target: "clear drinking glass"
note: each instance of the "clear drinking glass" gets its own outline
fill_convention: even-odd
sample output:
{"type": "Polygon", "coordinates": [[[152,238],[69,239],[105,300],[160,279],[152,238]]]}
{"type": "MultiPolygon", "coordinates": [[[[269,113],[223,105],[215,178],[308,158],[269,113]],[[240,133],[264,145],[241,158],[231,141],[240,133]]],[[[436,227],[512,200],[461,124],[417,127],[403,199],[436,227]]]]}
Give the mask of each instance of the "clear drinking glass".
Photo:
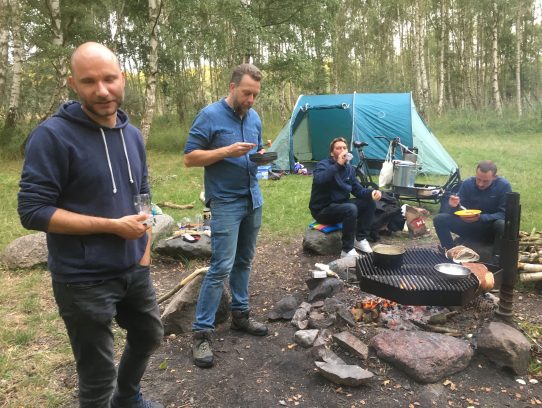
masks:
{"type": "Polygon", "coordinates": [[[133,196],[134,205],[135,209],[138,214],[144,214],[148,215],[147,220],[141,222],[146,225],[152,216],[152,208],[151,199],[149,194],[139,194],[133,196]]]}

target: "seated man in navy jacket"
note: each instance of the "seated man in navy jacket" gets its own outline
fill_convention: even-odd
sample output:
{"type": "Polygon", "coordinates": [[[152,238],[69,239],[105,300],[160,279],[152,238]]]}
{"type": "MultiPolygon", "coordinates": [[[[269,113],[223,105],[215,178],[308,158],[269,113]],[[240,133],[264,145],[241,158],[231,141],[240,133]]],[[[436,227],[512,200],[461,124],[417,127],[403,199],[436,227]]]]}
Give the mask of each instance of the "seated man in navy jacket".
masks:
{"type": "Polygon", "coordinates": [[[316,221],[323,224],[331,224],[342,223],[342,248],[341,257],[358,256],[356,249],[366,253],[373,252],[367,240],[369,235],[376,208],[375,201],[381,200],[381,191],[362,187],[356,177],[354,167],[349,164],[346,139],[339,137],[332,140],[330,147],[330,157],[320,161],[313,173],[313,182],[309,208],[316,221]],[[351,193],[355,197],[350,199],[351,193]]]}
{"type": "Polygon", "coordinates": [[[476,175],[464,181],[456,194],[449,197],[447,211],[436,215],[433,221],[436,232],[441,244],[444,248],[449,249],[455,246],[451,233],[455,233],[463,240],[490,242],[494,242],[493,253],[494,257],[493,261],[497,261],[500,254],[502,238],[504,233],[505,205],[505,199],[506,193],[511,192],[511,184],[505,179],[497,175],[497,167],[492,161],[486,160],[479,163],[476,168],[476,175]],[[454,212],[462,208],[481,210],[481,214],[467,219],[456,216],[454,212]]]}

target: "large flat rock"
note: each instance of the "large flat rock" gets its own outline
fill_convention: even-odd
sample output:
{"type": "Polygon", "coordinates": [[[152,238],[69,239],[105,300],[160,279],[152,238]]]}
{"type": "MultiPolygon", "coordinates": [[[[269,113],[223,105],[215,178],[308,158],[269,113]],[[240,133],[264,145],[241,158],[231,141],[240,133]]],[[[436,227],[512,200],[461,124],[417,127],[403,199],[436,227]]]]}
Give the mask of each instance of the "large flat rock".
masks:
{"type": "Polygon", "coordinates": [[[473,351],[467,342],[442,334],[413,331],[400,331],[384,330],[370,340],[370,347],[374,348],[378,357],[387,361],[421,383],[434,383],[445,377],[463,370],[468,366],[473,355],[473,351]]]}

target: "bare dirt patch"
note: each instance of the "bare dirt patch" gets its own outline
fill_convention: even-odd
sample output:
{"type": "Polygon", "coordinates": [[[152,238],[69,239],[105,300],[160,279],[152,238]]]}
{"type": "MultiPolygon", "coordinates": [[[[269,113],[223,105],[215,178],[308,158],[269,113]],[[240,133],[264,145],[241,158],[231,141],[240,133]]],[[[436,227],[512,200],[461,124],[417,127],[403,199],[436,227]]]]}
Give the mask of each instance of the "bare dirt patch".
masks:
{"type": "MultiPolygon", "coordinates": [[[[358,388],[339,387],[326,380],[315,371],[314,360],[309,351],[294,344],[293,336],[296,329],[288,322],[269,323],[270,333],[267,337],[259,338],[231,331],[227,322],[217,327],[213,346],[216,356],[216,365],[210,369],[198,369],[191,362],[191,334],[184,334],[166,337],[163,345],[154,356],[146,373],[143,385],[143,392],[170,407],[270,407],[275,406],[324,407],[414,407],[418,406],[483,407],[521,407],[542,405],[542,385],[528,382],[535,377],[523,376],[526,385],[519,384],[514,375],[495,366],[484,358],[476,355],[467,369],[435,385],[418,384],[397,369],[381,361],[373,353],[365,363],[337,348],[336,352],[346,361],[373,371],[375,376],[369,385],[358,388]],[[431,406],[430,399],[437,401],[431,406]]],[[[253,315],[266,321],[268,312],[277,301],[288,294],[296,294],[305,301],[308,293],[305,281],[315,262],[329,263],[334,257],[316,256],[302,252],[300,238],[289,243],[261,240],[258,246],[251,283],[251,302],[253,315]]],[[[541,295],[531,292],[517,292],[515,307],[516,318],[538,324],[542,322],[541,295]]],[[[153,270],[158,295],[165,293],[177,283],[185,267],[163,260],[155,263],[153,270]]],[[[358,286],[348,284],[340,295],[341,300],[351,306],[362,296],[358,286]]],[[[376,326],[359,323],[352,330],[365,341],[377,330],[376,326]]],[[[411,241],[410,245],[432,245],[424,240],[411,241]]],[[[190,271],[205,264],[201,262],[189,265],[190,271]]],[[[489,316],[477,316],[480,322],[489,316]]]]}

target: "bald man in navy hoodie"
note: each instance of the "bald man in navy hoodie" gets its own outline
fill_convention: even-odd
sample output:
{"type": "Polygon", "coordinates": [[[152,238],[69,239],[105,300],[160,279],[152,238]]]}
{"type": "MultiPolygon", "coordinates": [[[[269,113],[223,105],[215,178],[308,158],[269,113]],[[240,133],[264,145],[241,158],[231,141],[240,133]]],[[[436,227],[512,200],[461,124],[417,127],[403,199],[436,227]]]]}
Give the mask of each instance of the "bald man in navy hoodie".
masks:
{"type": "Polygon", "coordinates": [[[72,55],[69,83],[81,102],[70,101],[63,104],[56,113],[33,130],[27,142],[18,198],[18,210],[23,227],[46,232],[49,253],[48,266],[51,273],[54,296],[67,329],[76,363],[79,380],[79,401],[81,407],[164,407],[141,397],[140,381],[152,352],[160,346],[163,330],[150,273],[150,224],[145,222],[148,217],[135,211],[133,195],[149,193],[145,148],[141,132],[129,123],[127,115],[120,109],[124,95],[125,78],[116,56],[103,45],[90,42],[78,47],[72,55]],[[114,357],[114,338],[111,326],[113,318],[127,333],[126,346],[116,371],[114,357]]]}

